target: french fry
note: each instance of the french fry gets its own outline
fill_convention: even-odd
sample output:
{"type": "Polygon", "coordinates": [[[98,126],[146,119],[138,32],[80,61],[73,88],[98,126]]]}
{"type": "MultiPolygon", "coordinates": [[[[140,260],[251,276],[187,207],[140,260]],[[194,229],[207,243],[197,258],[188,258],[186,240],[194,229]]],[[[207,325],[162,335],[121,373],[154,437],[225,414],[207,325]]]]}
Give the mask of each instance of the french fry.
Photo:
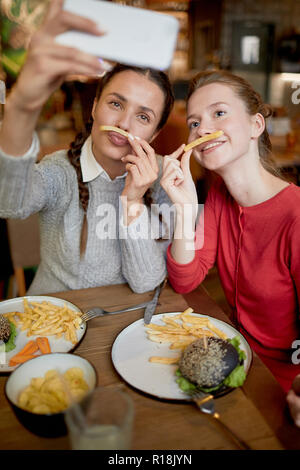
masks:
{"type": "Polygon", "coordinates": [[[27,330],[27,336],[38,335],[56,335],[57,338],[64,336],[67,341],[71,341],[73,344],[77,344],[77,338],[76,331],[80,326],[82,322],[81,317],[81,313],[72,310],[64,303],[63,307],[55,305],[50,302],[30,302],[25,297],[23,301],[24,312],[10,312],[5,315],[9,318],[23,331],[27,330]]]}
{"type": "Polygon", "coordinates": [[[199,338],[204,338],[212,336],[217,336],[223,339],[227,339],[227,337],[219,328],[215,327],[211,321],[208,318],[191,315],[193,309],[189,308],[180,314],[171,316],[165,315],[161,318],[165,325],[159,325],[152,322],[147,328],[147,333],[149,340],[159,343],[170,343],[169,349],[173,350],[178,349],[183,350],[191,343],[199,338]]]}
{"type": "Polygon", "coordinates": [[[165,323],[181,330],[182,330],[182,329],[181,325],[172,319],[172,318],[164,316],[163,320],[164,320],[165,323]]]}
{"type": "Polygon", "coordinates": [[[77,338],[76,335],[75,329],[72,323],[70,323],[67,325],[68,331],[69,329],[69,334],[70,340],[72,343],[76,343],[77,338]]]}
{"type": "Polygon", "coordinates": [[[167,329],[163,331],[155,330],[150,329],[149,331],[148,329],[148,334],[161,335],[165,334],[174,335],[174,337],[179,334],[187,335],[190,334],[186,331],[179,332],[178,330],[173,330],[167,329]]]}
{"type": "Polygon", "coordinates": [[[219,137],[222,135],[223,135],[223,131],[217,131],[215,132],[197,139],[192,142],[188,144],[184,147],[184,152],[186,152],[191,149],[203,143],[208,141],[219,137]]]}
{"type": "Polygon", "coordinates": [[[199,329],[195,330],[194,329],[193,334],[198,338],[211,337],[215,337],[218,336],[214,333],[208,330],[204,330],[199,329]]]}
{"type": "Polygon", "coordinates": [[[100,131],[111,131],[116,132],[128,138],[128,133],[125,131],[121,129],[114,126],[105,125],[101,125],[99,128],[100,131]]]}
{"type": "Polygon", "coordinates": [[[42,326],[45,320],[43,316],[41,319],[40,317],[40,319],[36,321],[34,325],[32,325],[31,329],[32,333],[33,331],[38,329],[40,326],[41,324],[42,326]]]}
{"type": "Polygon", "coordinates": [[[170,345],[169,349],[173,350],[174,349],[184,349],[190,344],[198,338],[194,338],[187,341],[181,341],[175,342],[170,345]]]}
{"type": "Polygon", "coordinates": [[[12,313],[3,314],[4,318],[5,317],[12,323],[16,326],[17,326],[17,321],[14,317],[16,313],[17,312],[10,312],[12,313]]]}
{"type": "Polygon", "coordinates": [[[188,307],[185,311],[180,314],[180,317],[182,315],[186,315],[190,313],[193,313],[194,310],[192,308],[188,307]]]}
{"type": "Polygon", "coordinates": [[[198,324],[196,323],[205,325],[208,323],[208,319],[206,318],[200,317],[200,318],[198,317],[186,314],[182,314],[182,320],[188,323],[196,324],[198,324]]]}
{"type": "Polygon", "coordinates": [[[175,319],[181,319],[181,317],[182,313],[176,315],[172,315],[172,318],[175,319]]]}
{"type": "Polygon", "coordinates": [[[227,340],[227,336],[220,330],[216,327],[210,322],[209,321],[209,326],[208,324],[209,329],[216,333],[220,338],[225,340],[226,338],[227,340]]]}
{"type": "Polygon", "coordinates": [[[167,338],[166,335],[155,335],[149,334],[148,337],[151,341],[158,342],[158,343],[171,342],[169,335],[167,338]]]}
{"type": "Polygon", "coordinates": [[[183,329],[187,331],[188,333],[192,328],[187,322],[183,322],[182,325],[183,329]]]}
{"type": "Polygon", "coordinates": [[[151,330],[158,330],[156,331],[165,332],[167,328],[169,330],[167,331],[172,331],[176,332],[178,331],[177,326],[175,329],[173,326],[173,328],[169,326],[167,327],[163,325],[151,324],[149,326],[150,331],[151,330]]]}
{"type": "Polygon", "coordinates": [[[207,336],[215,336],[215,334],[212,334],[212,332],[199,327],[195,327],[189,326],[186,324],[184,324],[184,328],[186,329],[187,333],[191,333],[193,335],[198,337],[207,336]]]}
{"type": "Polygon", "coordinates": [[[176,357],[165,357],[153,356],[149,358],[149,362],[155,363],[166,364],[175,364],[179,362],[180,356],[176,357]]]}

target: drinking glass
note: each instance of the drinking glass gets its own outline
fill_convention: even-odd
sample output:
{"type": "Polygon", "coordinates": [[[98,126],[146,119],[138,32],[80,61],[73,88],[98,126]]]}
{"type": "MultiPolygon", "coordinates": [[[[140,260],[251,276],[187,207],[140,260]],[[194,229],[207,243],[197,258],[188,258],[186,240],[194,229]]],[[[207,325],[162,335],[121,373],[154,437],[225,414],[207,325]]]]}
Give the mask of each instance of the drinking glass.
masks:
{"type": "Polygon", "coordinates": [[[132,400],[126,392],[120,388],[114,387],[97,387],[86,396],[81,402],[70,407],[65,413],[65,420],[67,425],[72,448],[75,450],[126,450],[130,449],[134,409],[132,400]]]}

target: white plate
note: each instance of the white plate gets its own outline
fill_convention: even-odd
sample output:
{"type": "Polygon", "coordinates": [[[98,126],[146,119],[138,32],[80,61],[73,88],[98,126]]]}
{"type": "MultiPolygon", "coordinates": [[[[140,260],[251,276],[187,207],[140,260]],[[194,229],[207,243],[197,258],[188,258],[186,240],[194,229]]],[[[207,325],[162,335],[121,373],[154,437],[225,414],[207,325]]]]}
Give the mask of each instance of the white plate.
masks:
{"type": "MultiPolygon", "coordinates": [[[[54,305],[63,307],[65,303],[68,308],[78,312],[82,312],[79,308],[73,304],[63,299],[49,296],[25,296],[0,302],[0,315],[6,313],[17,311],[24,312],[23,303],[25,297],[29,302],[41,302],[45,301],[53,303],[54,305]]],[[[15,339],[16,347],[11,351],[7,353],[0,353],[0,372],[12,372],[17,366],[8,366],[11,357],[18,353],[25,345],[29,341],[34,339],[38,336],[27,336],[27,330],[22,331],[17,327],[17,335],[15,339]]],[[[43,336],[47,336],[49,341],[52,352],[68,352],[74,349],[78,344],[84,335],[86,330],[87,325],[84,321],[76,331],[78,343],[74,344],[64,339],[64,337],[56,338],[55,335],[40,335],[43,336]]]]}
{"type": "MultiPolygon", "coordinates": [[[[150,356],[167,356],[171,357],[178,356],[178,350],[169,350],[170,343],[157,343],[148,339],[146,327],[143,318],[133,323],[123,330],[117,337],[112,348],[112,361],[117,371],[124,380],[132,386],[141,391],[155,396],[164,399],[186,400],[187,396],[179,387],[176,381],[175,372],[179,365],[168,365],[152,363],[148,360],[150,356]]],[[[252,358],[252,352],[250,346],[242,335],[234,328],[230,325],[224,322],[211,317],[200,314],[191,314],[193,315],[209,319],[214,325],[227,335],[229,339],[239,335],[240,341],[240,347],[246,354],[246,358],[244,362],[244,367],[247,374],[250,367],[252,358]]],[[[162,321],[163,315],[177,315],[183,312],[173,312],[169,313],[155,315],[152,319],[152,323],[164,325],[162,321]]]]}

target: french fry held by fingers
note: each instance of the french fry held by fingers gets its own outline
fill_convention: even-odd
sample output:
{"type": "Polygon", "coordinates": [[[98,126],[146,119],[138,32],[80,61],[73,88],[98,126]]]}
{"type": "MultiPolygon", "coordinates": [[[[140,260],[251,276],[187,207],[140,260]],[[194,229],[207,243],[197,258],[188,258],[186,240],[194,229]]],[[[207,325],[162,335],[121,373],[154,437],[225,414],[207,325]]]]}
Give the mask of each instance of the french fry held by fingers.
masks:
{"type": "Polygon", "coordinates": [[[113,126],[105,125],[101,125],[99,128],[100,131],[111,131],[116,132],[124,136],[125,137],[129,138],[130,134],[127,132],[117,127],[113,126]]]}
{"type": "Polygon", "coordinates": [[[216,131],[216,132],[209,134],[197,139],[192,142],[188,144],[184,147],[184,152],[186,152],[197,146],[210,140],[212,140],[221,136],[222,134],[223,136],[223,131],[216,131]]]}
{"type": "MultiPolygon", "coordinates": [[[[169,350],[183,350],[191,343],[199,338],[205,338],[211,336],[216,336],[224,340],[228,338],[222,331],[213,325],[209,318],[191,315],[194,309],[188,308],[182,313],[175,315],[165,315],[161,318],[165,325],[159,325],[151,322],[147,329],[147,335],[150,340],[157,343],[170,343],[169,350]]],[[[167,357],[153,356],[149,358],[149,362],[164,364],[177,364],[176,358],[172,357],[167,357]]]]}

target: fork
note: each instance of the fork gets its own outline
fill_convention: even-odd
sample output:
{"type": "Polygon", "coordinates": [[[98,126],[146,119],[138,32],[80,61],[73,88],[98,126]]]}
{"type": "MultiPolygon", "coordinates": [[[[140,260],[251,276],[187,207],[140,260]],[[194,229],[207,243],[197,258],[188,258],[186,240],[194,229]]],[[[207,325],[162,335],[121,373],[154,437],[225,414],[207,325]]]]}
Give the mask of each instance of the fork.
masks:
{"type": "Polygon", "coordinates": [[[143,308],[145,308],[152,300],[146,302],[129,307],[119,310],[115,311],[111,311],[103,310],[105,309],[99,307],[95,307],[85,312],[81,315],[81,319],[86,322],[92,319],[97,317],[102,316],[113,314],[117,314],[136,310],[143,308]]]}
{"type": "Polygon", "coordinates": [[[196,390],[198,391],[191,392],[190,396],[196,404],[200,410],[202,412],[209,415],[212,419],[213,418],[220,428],[235,444],[237,446],[241,449],[246,450],[252,450],[247,443],[246,443],[237,436],[224,422],[220,420],[220,415],[215,410],[214,398],[213,395],[196,390]]]}

